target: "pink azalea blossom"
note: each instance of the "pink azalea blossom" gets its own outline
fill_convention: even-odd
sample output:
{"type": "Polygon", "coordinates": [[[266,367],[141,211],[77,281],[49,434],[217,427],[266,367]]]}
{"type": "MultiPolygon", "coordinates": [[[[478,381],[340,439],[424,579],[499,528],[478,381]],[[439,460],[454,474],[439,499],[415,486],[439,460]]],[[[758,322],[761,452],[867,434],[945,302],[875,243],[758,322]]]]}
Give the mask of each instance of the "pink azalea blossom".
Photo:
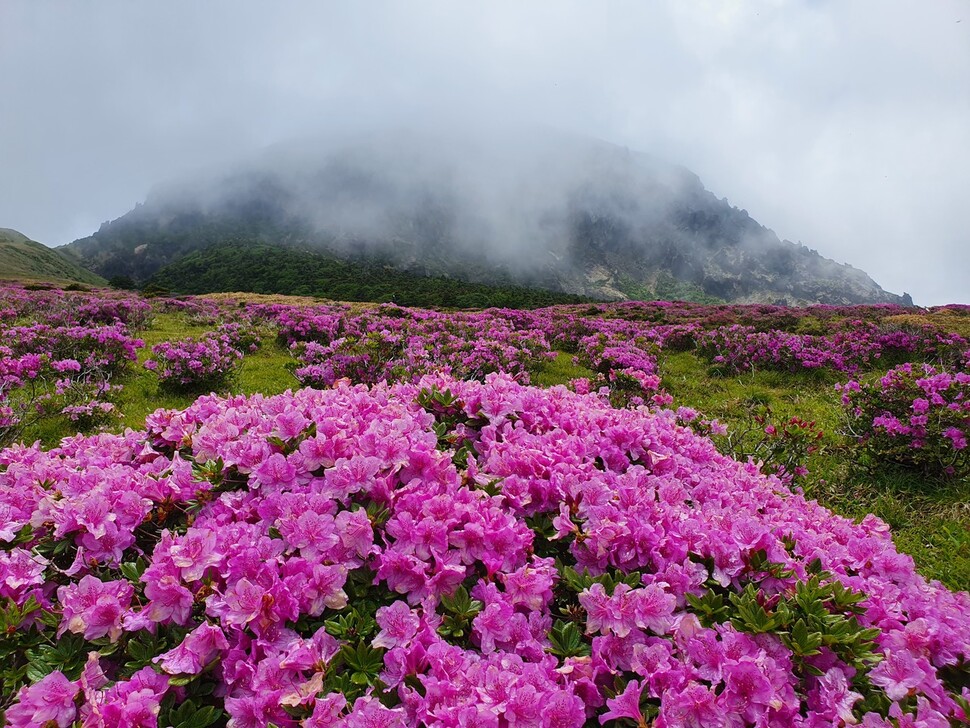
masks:
{"type": "Polygon", "coordinates": [[[85,639],[90,640],[106,636],[113,642],[117,640],[122,631],[122,619],[129,606],[134,592],[132,587],[127,581],[117,581],[103,582],[97,578],[89,575],[81,578],[77,584],[59,587],[57,594],[64,612],[58,636],[67,631],[83,635],[85,639]]]}
{"type": "Polygon", "coordinates": [[[6,710],[6,719],[12,728],[30,728],[36,726],[45,726],[52,723],[60,728],[67,728],[73,724],[77,714],[77,710],[74,700],[81,688],[78,684],[67,679],[63,673],[56,670],[31,686],[22,688],[17,695],[17,703],[6,710]]]}

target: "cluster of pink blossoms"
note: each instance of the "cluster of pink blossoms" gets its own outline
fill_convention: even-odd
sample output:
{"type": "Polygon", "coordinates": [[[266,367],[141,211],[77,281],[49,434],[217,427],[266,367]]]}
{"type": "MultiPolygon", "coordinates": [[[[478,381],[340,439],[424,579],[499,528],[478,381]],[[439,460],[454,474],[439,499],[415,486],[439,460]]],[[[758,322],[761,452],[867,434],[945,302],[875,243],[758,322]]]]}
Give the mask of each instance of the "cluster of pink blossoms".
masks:
{"type": "Polygon", "coordinates": [[[951,359],[966,350],[970,344],[957,334],[944,335],[932,328],[917,333],[903,329],[883,329],[873,323],[859,320],[842,330],[824,335],[797,334],[775,329],[760,331],[753,327],[734,324],[698,333],[696,337],[699,351],[720,367],[737,372],[761,368],[795,371],[803,369],[825,369],[852,374],[886,356],[897,356],[951,359]]]}
{"type": "Polygon", "coordinates": [[[851,430],[863,445],[879,459],[920,467],[933,474],[962,475],[970,472],[970,450],[967,445],[970,434],[970,372],[945,370],[926,364],[907,363],[894,368],[877,381],[864,384],[854,380],[837,386],[848,415],[851,430]]]}
{"type": "Polygon", "coordinates": [[[464,379],[481,379],[487,374],[501,371],[527,382],[529,366],[556,356],[542,331],[518,327],[506,317],[480,313],[443,313],[385,305],[374,310],[355,315],[334,311],[329,307],[320,310],[280,311],[277,320],[282,339],[290,341],[301,365],[293,372],[303,386],[328,387],[343,378],[362,383],[408,380],[428,373],[443,373],[464,379]]]}
{"type": "Polygon", "coordinates": [[[165,341],[152,346],[152,358],[144,363],[145,368],[155,373],[162,386],[178,389],[204,391],[221,387],[234,373],[243,357],[243,352],[233,346],[233,338],[226,332],[211,332],[198,338],[188,338],[176,341],[165,341]]]}
{"type": "Polygon", "coordinates": [[[718,454],[709,441],[676,424],[674,414],[614,408],[600,396],[523,386],[504,374],[477,383],[436,375],[408,384],[306,389],[273,397],[202,397],[184,411],[159,411],[149,418],[145,432],[70,438],[51,451],[19,446],[0,452],[0,595],[12,605],[41,605],[15,631],[22,638],[47,632],[80,642],[78,657],[21,687],[6,714],[8,725],[164,726],[179,704],[204,705],[233,726],[577,726],[619,718],[666,728],[706,726],[940,726],[967,720],[965,682],[970,654],[970,596],[925,581],[892,544],[886,525],[871,516],[856,525],[787,490],[778,480],[718,454]],[[789,599],[818,571],[862,600],[855,611],[860,627],[874,629],[872,661],[850,664],[848,653],[824,645],[799,656],[780,635],[697,610],[716,591],[737,596],[754,587],[765,609],[789,599]]]}

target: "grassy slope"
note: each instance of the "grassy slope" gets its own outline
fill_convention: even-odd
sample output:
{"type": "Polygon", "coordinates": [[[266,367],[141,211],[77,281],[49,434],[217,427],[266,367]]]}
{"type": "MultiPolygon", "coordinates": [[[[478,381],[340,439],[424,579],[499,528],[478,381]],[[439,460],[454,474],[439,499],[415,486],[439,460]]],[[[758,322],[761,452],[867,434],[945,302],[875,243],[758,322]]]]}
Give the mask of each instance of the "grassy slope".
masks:
{"type": "MultiPolygon", "coordinates": [[[[957,589],[970,590],[970,484],[967,480],[943,484],[926,481],[913,473],[873,469],[858,459],[851,446],[840,436],[841,410],[833,384],[837,379],[816,373],[788,374],[766,371],[733,376],[718,376],[691,352],[661,354],[660,366],[665,388],[675,397],[675,406],[689,406],[727,425],[733,431],[753,426],[744,406],[750,402],[768,403],[777,417],[798,416],[815,421],[825,431],[820,451],[811,456],[807,464],[810,472],[800,483],[809,497],[847,517],[859,519],[872,512],[890,524],[897,546],[914,557],[921,573],[957,589]]],[[[279,393],[298,384],[285,367],[292,359],[267,331],[261,350],[245,357],[240,373],[230,388],[233,393],[279,393]]],[[[125,387],[118,403],[126,417],[112,429],[141,428],[146,415],[158,408],[184,408],[197,397],[159,392],[155,376],[136,365],[123,381],[125,387]]],[[[149,329],[139,334],[147,344],[140,354],[140,362],[147,358],[152,344],[202,333],[206,328],[191,325],[179,314],[160,314],[149,329]]],[[[556,360],[538,365],[532,373],[532,382],[542,387],[565,383],[574,378],[590,376],[590,370],[573,365],[572,356],[561,352],[556,360]]],[[[48,446],[73,431],[66,420],[27,433],[26,441],[41,438],[48,446]]]]}
{"type": "Polygon", "coordinates": [[[106,281],[96,274],[82,268],[46,246],[31,240],[15,230],[0,228],[0,280],[46,281],[58,283],[82,283],[92,285],[105,285],[106,281]]]}

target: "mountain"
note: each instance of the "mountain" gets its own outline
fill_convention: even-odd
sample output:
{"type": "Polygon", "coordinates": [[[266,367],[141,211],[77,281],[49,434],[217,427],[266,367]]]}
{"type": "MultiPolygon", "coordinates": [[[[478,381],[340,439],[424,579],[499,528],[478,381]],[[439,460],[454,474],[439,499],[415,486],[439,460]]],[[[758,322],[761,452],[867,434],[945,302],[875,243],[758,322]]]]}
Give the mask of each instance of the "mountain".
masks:
{"type": "Polygon", "coordinates": [[[59,283],[80,283],[92,285],[106,285],[106,281],[96,274],[79,266],[57,251],[32,240],[14,229],[0,228],[0,279],[8,280],[41,281],[59,283]]]}
{"type": "Polygon", "coordinates": [[[545,130],[492,131],[473,134],[398,130],[303,141],[272,147],[228,170],[217,170],[160,186],[129,213],[65,247],[65,253],[106,277],[126,275],[142,282],[184,256],[213,245],[262,243],[318,251],[423,276],[442,276],[480,283],[502,281],[599,298],[654,298],[672,290],[684,299],[741,302],[831,303],[911,303],[908,297],[887,293],[860,270],[834,262],[805,247],[781,240],[742,210],[709,192],[691,171],[608,143],[545,130]]]}

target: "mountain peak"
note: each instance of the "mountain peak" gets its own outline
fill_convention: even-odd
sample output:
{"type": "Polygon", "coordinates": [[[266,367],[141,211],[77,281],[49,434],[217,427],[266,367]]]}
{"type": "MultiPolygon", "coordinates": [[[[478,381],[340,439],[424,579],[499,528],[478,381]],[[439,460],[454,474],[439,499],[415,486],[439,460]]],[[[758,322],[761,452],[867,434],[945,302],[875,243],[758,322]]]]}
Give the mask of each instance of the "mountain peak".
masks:
{"type": "Polygon", "coordinates": [[[741,210],[718,198],[688,169],[600,140],[550,130],[506,128],[473,134],[407,129],[330,136],[277,145],[232,167],[157,187],[142,206],[68,247],[83,261],[105,275],[127,275],[144,280],[172,261],[214,243],[248,241],[306,247],[348,258],[368,257],[408,271],[460,277],[482,283],[498,279],[591,296],[648,298],[662,296],[662,281],[672,280],[683,296],[736,302],[841,303],[903,302],[902,297],[887,293],[861,271],[834,262],[778,237],[741,210]]]}

